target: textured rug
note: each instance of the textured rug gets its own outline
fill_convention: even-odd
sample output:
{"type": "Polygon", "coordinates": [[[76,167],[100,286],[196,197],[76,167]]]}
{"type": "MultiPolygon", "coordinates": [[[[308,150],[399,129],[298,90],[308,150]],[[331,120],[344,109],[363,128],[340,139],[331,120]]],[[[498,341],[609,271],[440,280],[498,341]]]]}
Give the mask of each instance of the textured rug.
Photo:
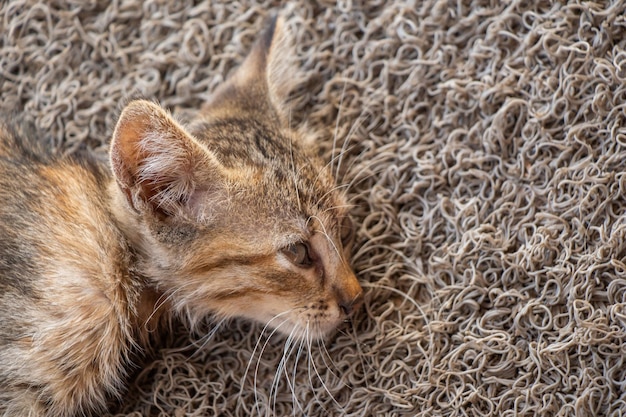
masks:
{"type": "MultiPolygon", "coordinates": [[[[293,101],[293,118],[317,132],[328,157],[344,152],[338,172],[349,188],[358,230],[353,263],[366,291],[365,304],[351,322],[323,345],[296,349],[261,327],[236,320],[218,328],[207,342],[214,325],[207,321],[205,334],[191,335],[178,327],[134,379],[126,396],[111,406],[111,414],[121,416],[626,416],[626,2],[472,1],[303,0],[290,2],[293,12],[287,22],[294,32],[302,82],[293,101]]],[[[9,0],[0,4],[0,111],[26,111],[44,134],[41,139],[62,153],[87,148],[104,157],[120,103],[129,95],[147,96],[178,112],[195,108],[242,60],[270,12],[282,6],[280,1],[186,1],[9,0]]]]}

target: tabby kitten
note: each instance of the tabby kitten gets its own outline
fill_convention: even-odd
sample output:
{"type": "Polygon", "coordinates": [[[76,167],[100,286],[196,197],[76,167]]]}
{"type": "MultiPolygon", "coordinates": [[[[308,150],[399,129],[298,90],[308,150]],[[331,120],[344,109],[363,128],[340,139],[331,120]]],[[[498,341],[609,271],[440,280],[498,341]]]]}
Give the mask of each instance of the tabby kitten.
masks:
{"type": "Polygon", "coordinates": [[[239,69],[217,91],[189,125],[182,125],[155,103],[141,100],[130,102],[121,113],[110,145],[110,167],[85,158],[52,156],[37,146],[37,134],[6,122],[0,124],[0,340],[0,416],[74,416],[102,411],[108,398],[119,396],[134,353],[148,348],[151,330],[172,313],[194,322],[204,316],[243,317],[269,324],[286,334],[325,336],[350,314],[363,293],[346,259],[352,231],[345,204],[325,163],[318,158],[302,134],[289,127],[283,104],[286,94],[285,40],[288,36],[282,19],[274,19],[239,69]]]}

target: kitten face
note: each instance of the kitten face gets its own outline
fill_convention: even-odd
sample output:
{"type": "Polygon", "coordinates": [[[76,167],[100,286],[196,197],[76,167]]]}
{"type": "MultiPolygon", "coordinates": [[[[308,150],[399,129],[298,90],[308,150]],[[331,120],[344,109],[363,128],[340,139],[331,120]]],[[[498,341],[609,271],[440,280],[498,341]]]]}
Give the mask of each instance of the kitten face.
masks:
{"type": "Polygon", "coordinates": [[[280,71],[279,47],[284,36],[280,19],[263,37],[235,75],[218,90],[189,127],[181,126],[157,105],[144,101],[131,102],[120,116],[111,147],[111,163],[117,182],[120,205],[127,219],[125,227],[141,251],[144,272],[166,296],[174,308],[189,315],[192,320],[210,313],[225,317],[238,316],[262,322],[288,335],[320,337],[335,329],[351,312],[360,300],[362,291],[349,265],[348,256],[353,232],[345,200],[338,190],[327,164],[319,159],[297,132],[289,129],[281,110],[281,89],[271,81],[280,71]]]}

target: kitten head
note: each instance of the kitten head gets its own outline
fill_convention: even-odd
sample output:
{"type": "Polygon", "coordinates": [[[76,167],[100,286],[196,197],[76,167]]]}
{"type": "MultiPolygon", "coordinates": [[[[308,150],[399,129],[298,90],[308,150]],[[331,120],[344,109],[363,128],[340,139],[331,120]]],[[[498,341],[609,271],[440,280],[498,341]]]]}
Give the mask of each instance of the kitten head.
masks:
{"type": "Polygon", "coordinates": [[[117,210],[128,235],[140,252],[142,271],[167,298],[175,309],[186,313],[193,319],[209,314],[227,317],[239,316],[266,323],[286,334],[323,336],[345,320],[361,298],[362,290],[348,262],[348,255],[353,233],[344,198],[332,178],[328,164],[321,160],[302,135],[289,127],[283,104],[287,93],[285,77],[290,77],[285,55],[291,52],[283,47],[288,42],[283,20],[274,20],[239,69],[213,95],[192,124],[184,127],[156,104],[140,100],[129,103],[120,116],[111,145],[111,164],[116,181],[117,210]]]}

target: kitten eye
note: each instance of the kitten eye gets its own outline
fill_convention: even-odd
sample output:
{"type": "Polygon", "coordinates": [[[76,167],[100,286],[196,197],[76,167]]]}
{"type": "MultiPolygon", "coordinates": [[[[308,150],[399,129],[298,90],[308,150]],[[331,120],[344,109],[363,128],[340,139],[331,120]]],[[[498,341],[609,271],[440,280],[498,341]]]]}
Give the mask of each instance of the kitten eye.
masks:
{"type": "Polygon", "coordinates": [[[343,245],[346,246],[351,242],[354,236],[354,231],[353,222],[349,216],[344,217],[340,226],[340,237],[343,245]]]}
{"type": "Polygon", "coordinates": [[[298,242],[289,245],[282,250],[282,253],[294,264],[300,267],[310,267],[313,263],[309,252],[309,248],[307,244],[302,242],[298,242]]]}

